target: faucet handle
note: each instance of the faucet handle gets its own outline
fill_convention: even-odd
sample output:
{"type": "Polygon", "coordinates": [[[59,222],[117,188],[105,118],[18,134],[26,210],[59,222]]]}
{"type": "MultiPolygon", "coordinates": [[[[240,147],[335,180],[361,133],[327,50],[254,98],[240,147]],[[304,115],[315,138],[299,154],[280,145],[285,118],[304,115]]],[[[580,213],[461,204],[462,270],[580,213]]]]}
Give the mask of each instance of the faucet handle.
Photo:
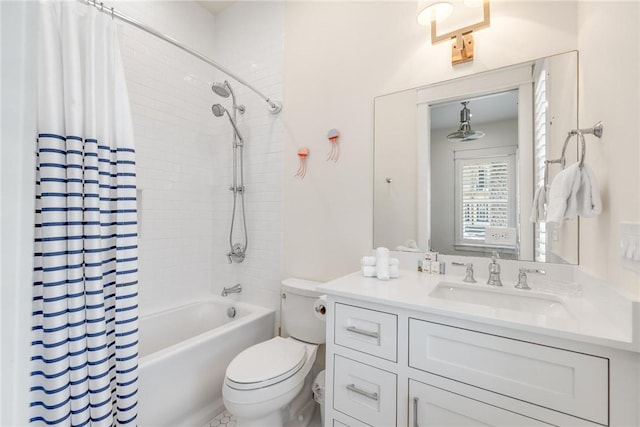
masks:
{"type": "Polygon", "coordinates": [[[519,268],[518,282],[515,286],[515,288],[526,290],[530,290],[531,288],[527,282],[527,273],[533,273],[537,274],[546,275],[546,271],[537,269],[519,268]]]}
{"type": "Polygon", "coordinates": [[[474,276],[473,264],[472,263],[468,263],[456,262],[454,261],[450,263],[454,266],[462,266],[466,267],[465,273],[465,277],[462,282],[471,283],[476,283],[474,276]]]}
{"type": "Polygon", "coordinates": [[[493,252],[492,250],[491,260],[492,258],[492,263],[496,263],[497,261],[500,257],[498,252],[494,250],[493,252]]]}

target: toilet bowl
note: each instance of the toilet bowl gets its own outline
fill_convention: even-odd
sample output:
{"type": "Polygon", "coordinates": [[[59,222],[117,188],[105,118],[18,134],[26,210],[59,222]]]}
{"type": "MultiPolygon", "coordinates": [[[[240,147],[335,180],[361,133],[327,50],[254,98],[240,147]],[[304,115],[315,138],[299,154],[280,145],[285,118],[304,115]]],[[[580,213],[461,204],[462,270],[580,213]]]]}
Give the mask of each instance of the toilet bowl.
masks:
{"type": "Polygon", "coordinates": [[[292,338],[277,337],[246,349],[235,358],[228,367],[223,390],[223,397],[226,408],[239,419],[238,427],[254,425],[241,421],[255,419],[262,426],[275,426],[282,425],[281,408],[293,400],[300,392],[315,360],[317,346],[300,342],[292,338]],[[266,420],[270,420],[270,424],[266,424],[266,420]]]}
{"type": "Polygon", "coordinates": [[[295,400],[297,408],[313,408],[313,401],[310,376],[316,357],[318,345],[324,343],[324,323],[316,318],[313,313],[313,303],[320,294],[315,289],[318,283],[299,279],[286,279],[282,285],[282,328],[290,334],[288,338],[277,337],[250,347],[238,354],[227,367],[223,388],[223,402],[228,411],[237,418],[237,427],[280,427],[284,425],[307,425],[311,414],[296,414],[290,407],[295,400]]]}

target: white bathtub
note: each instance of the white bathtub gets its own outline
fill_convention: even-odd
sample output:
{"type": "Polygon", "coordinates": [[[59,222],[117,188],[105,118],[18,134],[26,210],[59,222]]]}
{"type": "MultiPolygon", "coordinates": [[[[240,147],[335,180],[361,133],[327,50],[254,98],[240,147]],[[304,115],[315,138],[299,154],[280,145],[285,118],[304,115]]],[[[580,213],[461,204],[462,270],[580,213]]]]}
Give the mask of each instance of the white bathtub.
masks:
{"type": "Polygon", "coordinates": [[[226,367],[233,358],[245,348],[273,337],[275,316],[275,311],[253,305],[238,303],[223,297],[212,296],[206,300],[151,314],[142,316],[139,323],[140,339],[138,426],[192,426],[201,427],[222,410],[222,386],[226,367]],[[235,318],[228,318],[227,311],[232,305],[236,310],[235,318]]]}

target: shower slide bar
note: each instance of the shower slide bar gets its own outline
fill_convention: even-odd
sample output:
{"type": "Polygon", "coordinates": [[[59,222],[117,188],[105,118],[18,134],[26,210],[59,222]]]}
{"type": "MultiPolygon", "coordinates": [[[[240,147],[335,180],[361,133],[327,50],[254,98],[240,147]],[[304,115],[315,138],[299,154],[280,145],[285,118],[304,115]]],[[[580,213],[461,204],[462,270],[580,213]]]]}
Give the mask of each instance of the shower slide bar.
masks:
{"type": "Polygon", "coordinates": [[[116,18],[131,25],[167,42],[180,49],[207,63],[215,68],[231,77],[239,83],[250,89],[263,99],[269,104],[269,111],[273,114],[277,114],[282,110],[282,106],[281,102],[273,100],[263,94],[257,89],[250,84],[227,69],[201,53],[186,46],[174,39],[134,19],[116,10],[112,7],[105,6],[103,2],[98,2],[94,0],[77,0],[80,2],[94,7],[101,12],[111,16],[112,18],[116,18]]]}

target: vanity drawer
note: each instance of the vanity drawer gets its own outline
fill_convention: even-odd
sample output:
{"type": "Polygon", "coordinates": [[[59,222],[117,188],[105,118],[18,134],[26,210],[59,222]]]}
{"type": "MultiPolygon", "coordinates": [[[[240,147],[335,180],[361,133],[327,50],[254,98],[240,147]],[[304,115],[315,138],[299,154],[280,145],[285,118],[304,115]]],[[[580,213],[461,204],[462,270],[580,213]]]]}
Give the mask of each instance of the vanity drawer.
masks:
{"type": "Polygon", "coordinates": [[[336,303],[335,308],[335,320],[334,343],[339,345],[395,362],[397,361],[397,316],[391,314],[344,304],[336,303]]]}
{"type": "Polygon", "coordinates": [[[334,374],[333,405],[334,409],[367,424],[378,426],[396,426],[396,375],[392,373],[349,359],[334,354],[334,374]]]}
{"type": "Polygon", "coordinates": [[[368,424],[362,423],[362,422],[346,416],[341,414],[340,419],[333,419],[333,427],[372,427],[368,424]]]}
{"type": "Polygon", "coordinates": [[[510,397],[602,424],[608,425],[608,359],[570,351],[414,319],[409,319],[409,366],[510,397]]]}

